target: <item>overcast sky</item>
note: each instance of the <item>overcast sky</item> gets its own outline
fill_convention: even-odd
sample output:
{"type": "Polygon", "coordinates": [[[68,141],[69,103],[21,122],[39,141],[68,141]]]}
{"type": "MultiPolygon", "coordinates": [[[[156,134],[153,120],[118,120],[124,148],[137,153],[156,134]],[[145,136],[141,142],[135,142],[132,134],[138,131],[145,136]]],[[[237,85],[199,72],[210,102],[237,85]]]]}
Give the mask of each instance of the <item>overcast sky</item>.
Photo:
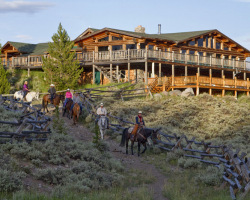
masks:
{"type": "Polygon", "coordinates": [[[25,42],[30,43],[38,43],[51,41],[51,36],[56,32],[60,22],[67,31],[71,39],[74,39],[89,27],[96,28],[102,28],[107,27],[125,30],[133,31],[136,26],[141,25],[146,28],[146,33],[157,33],[159,22],[162,26],[162,33],[180,32],[217,29],[250,50],[250,28],[249,24],[250,16],[250,0],[153,0],[155,1],[147,0],[88,0],[0,0],[0,42],[3,46],[7,41],[25,42]]]}

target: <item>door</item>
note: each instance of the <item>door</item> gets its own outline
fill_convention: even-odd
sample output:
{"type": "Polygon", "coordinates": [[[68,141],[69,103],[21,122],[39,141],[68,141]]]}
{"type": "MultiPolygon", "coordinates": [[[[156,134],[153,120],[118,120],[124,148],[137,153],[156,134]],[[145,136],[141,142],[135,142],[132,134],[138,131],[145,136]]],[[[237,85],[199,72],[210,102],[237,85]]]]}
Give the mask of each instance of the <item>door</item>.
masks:
{"type": "Polygon", "coordinates": [[[101,72],[97,71],[95,73],[95,84],[99,85],[100,83],[100,73],[101,72]]]}

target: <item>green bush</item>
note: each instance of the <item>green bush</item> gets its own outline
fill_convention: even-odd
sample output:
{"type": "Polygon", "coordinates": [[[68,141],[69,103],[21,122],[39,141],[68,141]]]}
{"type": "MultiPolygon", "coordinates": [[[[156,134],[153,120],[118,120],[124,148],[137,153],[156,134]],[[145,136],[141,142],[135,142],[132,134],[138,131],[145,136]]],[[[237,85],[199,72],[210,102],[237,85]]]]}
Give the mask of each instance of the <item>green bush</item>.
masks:
{"type": "Polygon", "coordinates": [[[13,172],[6,169],[2,169],[4,170],[0,170],[0,191],[5,192],[13,192],[22,189],[23,186],[22,182],[22,178],[26,177],[25,176],[25,174],[21,172],[13,172]]]}
{"type": "Polygon", "coordinates": [[[215,186],[221,184],[222,180],[223,169],[222,166],[220,170],[219,168],[212,166],[208,166],[205,172],[198,174],[195,178],[196,181],[202,183],[203,183],[210,186],[215,186]]]}

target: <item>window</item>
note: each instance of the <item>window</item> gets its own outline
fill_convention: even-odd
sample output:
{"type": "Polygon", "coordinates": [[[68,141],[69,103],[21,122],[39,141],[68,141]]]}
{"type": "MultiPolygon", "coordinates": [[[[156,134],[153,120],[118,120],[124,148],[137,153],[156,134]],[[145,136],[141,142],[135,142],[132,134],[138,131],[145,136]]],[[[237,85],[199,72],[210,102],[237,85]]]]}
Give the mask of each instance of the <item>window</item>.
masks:
{"type": "Polygon", "coordinates": [[[107,37],[99,39],[98,42],[100,42],[109,41],[109,37],[107,35],[107,37]]]}
{"type": "Polygon", "coordinates": [[[221,58],[221,54],[216,54],[216,58],[221,58]]]}
{"type": "Polygon", "coordinates": [[[211,37],[211,48],[213,48],[213,37],[211,37]]]}
{"type": "Polygon", "coordinates": [[[114,45],[116,46],[112,46],[112,51],[117,50],[122,50],[122,45],[114,45]]]}
{"type": "Polygon", "coordinates": [[[221,49],[221,43],[217,42],[216,43],[216,49],[221,49]]]}
{"type": "Polygon", "coordinates": [[[124,38],[120,37],[112,36],[112,40],[116,41],[117,40],[122,40],[124,38]]]}
{"type": "Polygon", "coordinates": [[[199,56],[203,56],[203,52],[198,52],[199,56]]]}
{"type": "Polygon", "coordinates": [[[186,53],[186,50],[181,50],[181,53],[184,54],[186,53]]]}
{"type": "Polygon", "coordinates": [[[136,49],[136,44],[127,44],[126,47],[127,51],[129,49],[136,49]]]}
{"type": "Polygon", "coordinates": [[[190,49],[189,54],[193,54],[192,55],[196,52],[195,51],[191,51],[190,49]]]}
{"type": "Polygon", "coordinates": [[[98,47],[98,51],[108,51],[108,46],[100,46],[102,47],[98,47]]]}
{"type": "Polygon", "coordinates": [[[145,45],[146,47],[145,43],[140,43],[140,49],[145,49],[145,45]]]}
{"type": "Polygon", "coordinates": [[[195,41],[191,41],[187,44],[191,46],[195,45],[195,41]]]}
{"type": "Polygon", "coordinates": [[[228,45],[227,47],[224,43],[224,50],[229,50],[228,45]]]}
{"type": "Polygon", "coordinates": [[[152,45],[148,45],[148,49],[151,50],[155,49],[154,48],[154,46],[152,45]]]}
{"type": "Polygon", "coordinates": [[[208,42],[209,44],[208,40],[208,36],[205,37],[206,43],[206,47],[208,47],[208,42]]]}
{"type": "Polygon", "coordinates": [[[198,45],[199,47],[203,47],[203,38],[199,38],[198,41],[198,45]]]}

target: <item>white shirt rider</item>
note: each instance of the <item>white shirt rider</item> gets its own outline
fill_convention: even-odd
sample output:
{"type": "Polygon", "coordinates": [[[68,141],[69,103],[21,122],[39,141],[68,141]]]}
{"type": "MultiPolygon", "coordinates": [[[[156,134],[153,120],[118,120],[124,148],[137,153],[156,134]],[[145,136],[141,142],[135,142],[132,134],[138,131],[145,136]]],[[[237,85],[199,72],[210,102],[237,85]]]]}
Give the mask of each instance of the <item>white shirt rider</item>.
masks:
{"type": "Polygon", "coordinates": [[[102,102],[101,105],[102,106],[97,109],[97,115],[102,116],[106,116],[107,114],[107,110],[104,108],[102,102]]]}

